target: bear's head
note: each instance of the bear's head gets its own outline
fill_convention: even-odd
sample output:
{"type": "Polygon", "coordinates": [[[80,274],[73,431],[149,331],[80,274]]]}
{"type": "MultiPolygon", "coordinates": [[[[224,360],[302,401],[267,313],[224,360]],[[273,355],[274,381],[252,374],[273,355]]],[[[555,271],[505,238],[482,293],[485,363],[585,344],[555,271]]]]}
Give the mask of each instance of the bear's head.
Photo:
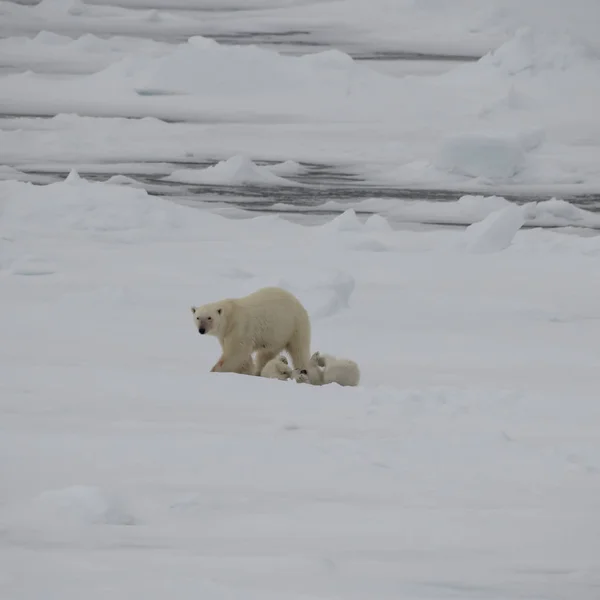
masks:
{"type": "Polygon", "coordinates": [[[311,356],[310,361],[311,365],[317,367],[325,367],[326,363],[325,358],[321,355],[319,351],[317,351],[311,356]]]}
{"type": "Polygon", "coordinates": [[[221,337],[225,321],[226,308],[225,303],[217,302],[196,307],[192,305],[191,309],[193,316],[195,325],[199,333],[203,335],[206,334],[221,337]]]}

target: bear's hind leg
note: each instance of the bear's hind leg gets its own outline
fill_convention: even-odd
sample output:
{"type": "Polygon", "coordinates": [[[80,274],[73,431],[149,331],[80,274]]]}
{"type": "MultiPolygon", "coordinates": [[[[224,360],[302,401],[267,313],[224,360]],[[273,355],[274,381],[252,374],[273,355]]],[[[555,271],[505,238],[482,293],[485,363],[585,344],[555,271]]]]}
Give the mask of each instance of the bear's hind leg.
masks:
{"type": "Polygon", "coordinates": [[[286,349],[290,356],[291,357],[294,369],[307,369],[309,365],[310,355],[310,332],[307,336],[305,332],[302,333],[296,333],[288,343],[286,349]]]}
{"type": "Polygon", "coordinates": [[[251,354],[245,363],[242,366],[239,372],[241,374],[255,376],[253,375],[257,375],[254,360],[251,354]]]}

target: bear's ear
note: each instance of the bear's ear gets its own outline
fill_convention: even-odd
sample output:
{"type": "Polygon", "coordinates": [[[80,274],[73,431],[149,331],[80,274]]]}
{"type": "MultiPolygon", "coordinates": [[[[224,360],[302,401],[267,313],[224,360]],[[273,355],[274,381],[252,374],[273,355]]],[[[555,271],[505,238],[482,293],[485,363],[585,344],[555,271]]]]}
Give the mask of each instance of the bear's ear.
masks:
{"type": "Polygon", "coordinates": [[[194,315],[196,311],[196,307],[192,306],[191,307],[191,311],[194,315]]]}
{"type": "Polygon", "coordinates": [[[217,311],[217,312],[220,316],[222,312],[222,310],[220,307],[217,311]]]}

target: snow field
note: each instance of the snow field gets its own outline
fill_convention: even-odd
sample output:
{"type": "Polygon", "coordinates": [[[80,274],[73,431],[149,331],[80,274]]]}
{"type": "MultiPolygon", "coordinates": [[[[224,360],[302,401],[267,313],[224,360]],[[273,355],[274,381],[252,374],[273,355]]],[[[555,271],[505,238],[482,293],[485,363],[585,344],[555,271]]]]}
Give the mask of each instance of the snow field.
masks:
{"type": "Polygon", "coordinates": [[[154,160],[175,159],[186,152],[196,156],[229,159],[241,154],[253,160],[321,160],[325,163],[350,165],[366,179],[408,187],[432,184],[482,191],[499,184],[510,186],[568,185],[570,191],[597,190],[600,180],[596,108],[600,94],[598,51],[581,27],[562,30],[548,27],[516,28],[478,61],[457,66],[442,74],[400,77],[380,73],[335,48],[296,57],[252,45],[224,45],[206,36],[194,35],[178,45],[142,40],[137,47],[130,37],[104,40],[89,33],[69,42],[65,36],[42,31],[34,39],[12,38],[0,41],[7,53],[6,64],[13,64],[20,53],[35,66],[37,51],[41,62],[75,60],[63,68],[73,74],[95,64],[94,72],[58,78],[48,73],[9,73],[1,76],[0,104],[8,114],[32,114],[52,116],[58,113],[78,113],[69,121],[53,120],[48,124],[32,123],[22,130],[5,123],[0,134],[3,161],[13,167],[25,156],[29,162],[47,162],[59,150],[65,157],[82,145],[82,156],[112,157],[119,154],[128,163],[152,154],[154,160]],[[110,133],[100,121],[86,121],[84,117],[154,117],[110,133]],[[175,120],[204,124],[181,134],[175,120]]]}
{"type": "Polygon", "coordinates": [[[12,598],[36,598],[44,588],[61,598],[163,597],[168,589],[185,598],[311,598],[341,595],[347,598],[446,598],[459,586],[464,597],[592,597],[598,571],[598,533],[594,511],[600,455],[594,442],[600,418],[596,395],[597,348],[598,240],[538,230],[518,230],[517,207],[502,207],[468,231],[394,232],[377,214],[365,221],[350,210],[320,228],[294,225],[274,216],[235,221],[154,198],[136,188],[87,182],[73,172],[65,182],[41,187],[19,182],[0,182],[0,284],[2,288],[0,379],[2,501],[0,507],[2,594],[12,598]],[[299,295],[313,318],[313,348],[356,359],[363,379],[359,388],[315,387],[208,371],[219,351],[216,341],[199,337],[192,326],[188,305],[247,293],[269,283],[282,285],[299,295]]]}
{"type": "MultiPolygon", "coordinates": [[[[597,193],[600,182],[598,3],[593,0],[454,0],[247,1],[129,0],[44,0],[35,7],[0,1],[0,242],[0,598],[27,600],[183,599],[225,600],[449,600],[596,600],[600,583],[598,347],[600,216],[563,200],[573,193],[597,193]],[[316,387],[208,371],[220,353],[217,341],[197,335],[188,306],[248,293],[266,285],[279,285],[297,294],[311,315],[314,350],[349,357],[361,366],[361,385],[316,387]],[[316,210],[341,212],[321,226],[296,225],[277,215],[254,217],[233,208],[234,220],[155,197],[167,186],[182,197],[194,186],[262,186],[267,194],[308,192],[314,168],[388,186],[461,191],[456,203],[377,199],[322,203],[316,210]],[[388,50],[436,52],[482,58],[397,68],[359,57],[388,50]],[[397,221],[468,225],[431,231],[394,231],[397,221]],[[515,205],[502,195],[543,192],[550,200],[515,205]],[[245,45],[258,30],[271,46],[245,45]],[[105,176],[109,183],[87,181],[83,174],[105,176]],[[50,183],[54,172],[70,173],[63,182],[50,183]]],[[[284,213],[297,208],[283,203],[274,207],[284,213]]]]}

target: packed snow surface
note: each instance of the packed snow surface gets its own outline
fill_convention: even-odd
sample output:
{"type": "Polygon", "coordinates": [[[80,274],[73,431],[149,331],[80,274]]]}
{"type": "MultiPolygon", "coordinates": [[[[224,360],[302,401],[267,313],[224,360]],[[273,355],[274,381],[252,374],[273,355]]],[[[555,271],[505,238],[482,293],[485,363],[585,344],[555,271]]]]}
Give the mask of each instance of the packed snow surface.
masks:
{"type": "Polygon", "coordinates": [[[502,205],[477,227],[466,231],[397,232],[379,214],[365,220],[351,210],[321,227],[295,225],[273,216],[235,221],[153,197],[131,186],[88,182],[73,171],[64,182],[44,186],[0,181],[0,331],[0,465],[3,491],[0,507],[0,593],[7,598],[97,598],[165,597],[217,599],[382,598],[467,598],[593,598],[600,582],[600,532],[597,514],[600,412],[597,393],[600,239],[522,228],[524,210],[502,205]],[[313,349],[357,360],[363,377],[358,388],[319,387],[209,371],[220,351],[215,339],[197,336],[188,305],[249,293],[265,285],[280,285],[296,293],[312,316],[313,349]]]}

